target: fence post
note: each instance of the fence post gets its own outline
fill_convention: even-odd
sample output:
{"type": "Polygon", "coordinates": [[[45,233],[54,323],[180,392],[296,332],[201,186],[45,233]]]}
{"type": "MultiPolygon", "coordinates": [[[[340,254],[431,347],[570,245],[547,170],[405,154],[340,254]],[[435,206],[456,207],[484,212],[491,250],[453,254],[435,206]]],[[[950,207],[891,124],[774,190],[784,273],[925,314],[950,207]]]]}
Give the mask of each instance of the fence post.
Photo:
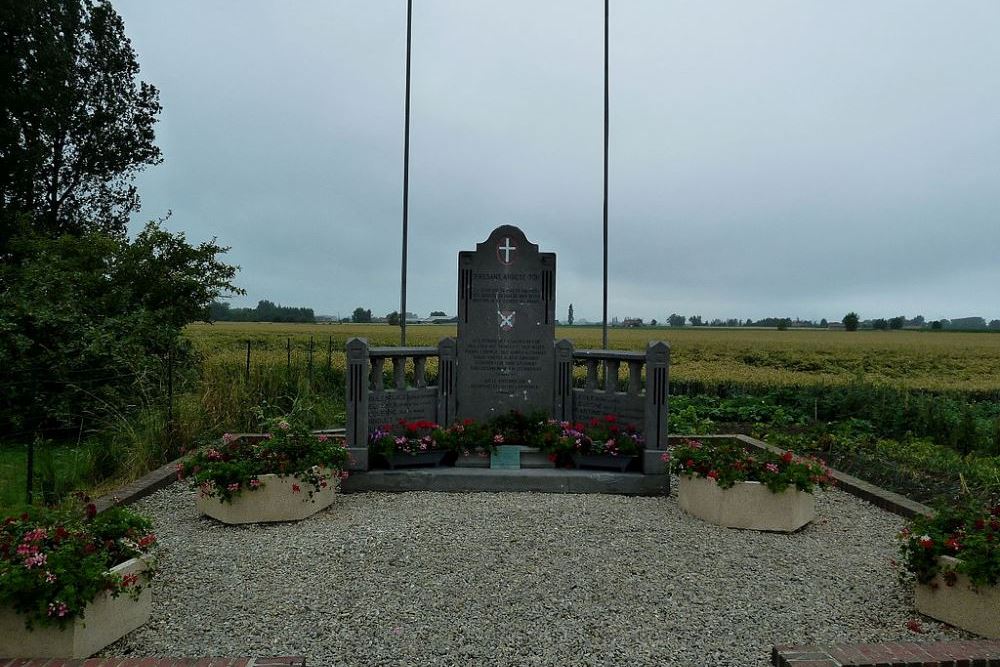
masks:
{"type": "Polygon", "coordinates": [[[351,470],[368,470],[368,435],[369,408],[368,403],[370,387],[369,376],[369,348],[367,340],[362,338],[351,338],[346,343],[347,375],[345,384],[346,402],[346,442],[351,458],[349,466],[351,470]]]}
{"type": "Polygon", "coordinates": [[[308,376],[309,390],[312,391],[313,379],[313,366],[314,344],[314,340],[313,336],[310,336],[309,346],[308,365],[308,376]]]}
{"type": "Polygon", "coordinates": [[[26,501],[29,506],[33,504],[33,489],[34,467],[34,453],[35,443],[39,437],[36,431],[33,438],[28,443],[27,460],[26,471],[27,475],[26,480],[26,501]]]}
{"type": "Polygon", "coordinates": [[[168,424],[168,430],[171,434],[173,430],[173,347],[168,349],[167,362],[167,380],[168,402],[168,414],[167,418],[168,424]]]}

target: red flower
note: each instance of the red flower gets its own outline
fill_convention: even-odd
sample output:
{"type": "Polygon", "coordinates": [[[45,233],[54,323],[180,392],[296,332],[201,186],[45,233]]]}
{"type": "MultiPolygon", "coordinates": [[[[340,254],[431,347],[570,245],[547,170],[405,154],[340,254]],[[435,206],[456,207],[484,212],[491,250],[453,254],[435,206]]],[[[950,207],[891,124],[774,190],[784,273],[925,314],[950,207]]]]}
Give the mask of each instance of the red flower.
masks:
{"type": "Polygon", "coordinates": [[[93,554],[96,550],[95,544],[91,543],[87,543],[84,547],[84,553],[90,555],[88,554],[93,554]]]}
{"type": "Polygon", "coordinates": [[[93,503],[88,503],[85,508],[85,513],[87,520],[93,520],[97,513],[96,505],[93,503]]]}
{"type": "Polygon", "coordinates": [[[617,419],[615,415],[607,415],[605,418],[606,422],[610,423],[614,423],[618,420],[617,419]]]}
{"type": "Polygon", "coordinates": [[[787,464],[792,462],[793,456],[792,452],[788,451],[787,451],[782,455],[781,459],[783,462],[787,464]]]}
{"type": "Polygon", "coordinates": [[[294,493],[298,493],[301,491],[301,487],[297,484],[293,484],[292,487],[292,492],[294,493]]]}
{"type": "Polygon", "coordinates": [[[706,477],[711,478],[709,479],[717,480],[719,475],[718,476],[718,472],[714,470],[710,470],[707,474],[706,477]]]}
{"type": "Polygon", "coordinates": [[[956,538],[953,537],[948,539],[945,543],[945,547],[951,550],[956,552],[961,549],[961,545],[956,538]]]}
{"type": "Polygon", "coordinates": [[[922,634],[924,630],[921,623],[918,619],[911,619],[907,621],[906,626],[911,632],[922,634]]]}

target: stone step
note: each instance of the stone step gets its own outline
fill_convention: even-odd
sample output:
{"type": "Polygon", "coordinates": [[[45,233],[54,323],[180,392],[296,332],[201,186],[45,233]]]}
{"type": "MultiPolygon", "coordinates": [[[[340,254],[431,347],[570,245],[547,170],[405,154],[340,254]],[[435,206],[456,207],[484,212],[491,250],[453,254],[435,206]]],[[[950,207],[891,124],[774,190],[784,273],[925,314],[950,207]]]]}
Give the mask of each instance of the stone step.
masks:
{"type": "Polygon", "coordinates": [[[507,470],[486,468],[456,468],[442,467],[387,470],[377,470],[355,473],[341,483],[344,492],[393,492],[416,491],[467,492],[598,493],[624,495],[654,496],[669,494],[669,478],[665,475],[646,475],[639,473],[623,473],[593,470],[541,468],[507,470]]]}
{"type": "Polygon", "coordinates": [[[47,658],[13,659],[0,657],[0,667],[306,667],[305,657],[295,657],[287,656],[285,657],[245,657],[235,658],[221,657],[175,658],[109,657],[102,658],[72,659],[47,658]]]}
{"type": "Polygon", "coordinates": [[[982,667],[1000,667],[1000,641],[988,640],[970,640],[966,641],[872,643],[860,644],[807,645],[781,645],[773,647],[771,663],[777,667],[982,667]]]}

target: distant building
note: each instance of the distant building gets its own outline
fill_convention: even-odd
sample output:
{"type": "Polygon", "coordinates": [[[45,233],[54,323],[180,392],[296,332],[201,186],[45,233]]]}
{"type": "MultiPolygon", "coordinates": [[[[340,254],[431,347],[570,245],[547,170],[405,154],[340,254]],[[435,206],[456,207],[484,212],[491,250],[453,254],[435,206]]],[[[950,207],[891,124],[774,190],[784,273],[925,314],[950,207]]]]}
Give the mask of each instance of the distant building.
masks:
{"type": "Polygon", "coordinates": [[[828,322],[828,330],[846,330],[846,326],[841,322],[828,322]]]}

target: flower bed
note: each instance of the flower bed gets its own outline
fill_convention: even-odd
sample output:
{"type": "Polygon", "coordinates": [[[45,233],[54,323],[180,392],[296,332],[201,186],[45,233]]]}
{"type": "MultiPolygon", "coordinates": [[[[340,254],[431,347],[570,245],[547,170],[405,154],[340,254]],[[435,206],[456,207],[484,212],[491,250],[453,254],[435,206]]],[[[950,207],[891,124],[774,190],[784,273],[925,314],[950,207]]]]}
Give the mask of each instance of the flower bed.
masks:
{"type": "Polygon", "coordinates": [[[296,412],[285,416],[265,417],[262,410],[259,414],[266,432],[262,439],[241,438],[227,434],[222,437],[222,446],[201,448],[179,465],[178,477],[189,477],[193,486],[199,489],[198,511],[228,523],[238,523],[299,520],[329,506],[333,501],[338,479],[346,476],[347,450],[339,443],[325,435],[313,435],[296,412]]]}
{"type": "Polygon", "coordinates": [[[370,445],[373,452],[381,457],[390,468],[431,465],[438,466],[449,452],[444,447],[445,431],[437,424],[428,420],[409,421],[401,419],[395,424],[388,424],[375,430],[370,439],[370,445]]]}
{"type": "Polygon", "coordinates": [[[916,586],[915,599],[918,612],[987,637],[1000,638],[1000,526],[1000,506],[989,509],[970,505],[942,508],[931,517],[918,516],[900,533],[903,576],[913,576],[916,586]]]}
{"type": "Polygon", "coordinates": [[[632,424],[620,424],[617,415],[607,415],[584,423],[560,422],[560,435],[556,445],[556,450],[561,457],[569,456],[577,467],[590,467],[614,469],[624,471],[644,450],[644,439],[632,424]]]}
{"type": "Polygon", "coordinates": [[[815,518],[813,491],[817,488],[824,488],[832,483],[829,471],[820,461],[810,458],[797,458],[789,451],[780,456],[766,451],[749,451],[738,443],[726,441],[704,443],[690,439],[674,449],[672,455],[663,455],[679,477],[678,502],[683,510],[703,520],[726,527],[783,532],[794,532],[815,518]]]}
{"type": "Polygon", "coordinates": [[[93,504],[76,503],[55,509],[34,508],[22,515],[5,519],[0,530],[0,655],[11,657],[43,657],[76,658],[87,657],[145,623],[149,618],[151,598],[147,583],[152,574],[152,554],[156,541],[149,521],[123,508],[113,507],[98,516],[93,504]]]}

